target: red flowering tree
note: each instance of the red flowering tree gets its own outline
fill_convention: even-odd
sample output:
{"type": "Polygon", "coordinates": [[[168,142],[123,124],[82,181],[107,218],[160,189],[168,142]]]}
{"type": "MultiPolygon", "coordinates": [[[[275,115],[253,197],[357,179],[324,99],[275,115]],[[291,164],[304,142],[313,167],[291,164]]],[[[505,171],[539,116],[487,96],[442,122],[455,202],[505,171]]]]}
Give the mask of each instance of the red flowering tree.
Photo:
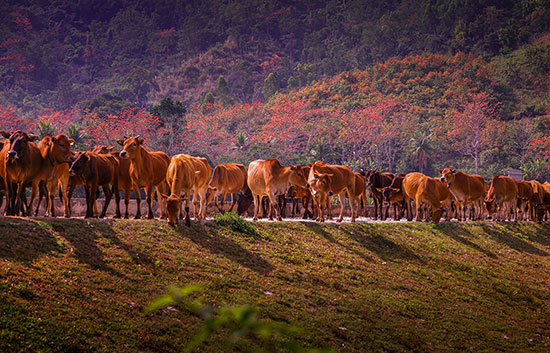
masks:
{"type": "Polygon", "coordinates": [[[397,158],[403,150],[404,146],[413,130],[415,117],[409,111],[409,106],[403,102],[396,99],[389,99],[380,101],[361,109],[352,110],[343,116],[343,127],[340,131],[339,138],[346,151],[345,155],[349,157],[348,163],[366,166],[371,158],[376,166],[386,168],[390,171],[394,171],[397,158]]]}
{"type": "Polygon", "coordinates": [[[504,131],[503,124],[497,118],[498,114],[497,112],[499,104],[495,104],[491,103],[491,97],[485,92],[478,93],[469,93],[461,97],[457,100],[457,104],[448,111],[447,116],[447,134],[453,150],[473,159],[475,167],[476,174],[479,173],[480,157],[482,152],[494,145],[504,131]]]}
{"type": "Polygon", "coordinates": [[[17,130],[21,130],[27,132],[33,132],[36,125],[34,121],[20,115],[14,107],[7,105],[0,105],[0,129],[4,130],[10,133],[17,130]]]}

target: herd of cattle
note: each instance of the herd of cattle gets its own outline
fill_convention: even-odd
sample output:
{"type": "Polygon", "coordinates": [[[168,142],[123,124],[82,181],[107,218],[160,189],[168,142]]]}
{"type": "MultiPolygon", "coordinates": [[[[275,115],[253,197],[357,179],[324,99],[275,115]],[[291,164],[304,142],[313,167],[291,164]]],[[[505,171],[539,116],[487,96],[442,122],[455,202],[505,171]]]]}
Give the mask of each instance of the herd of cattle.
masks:
{"type": "Polygon", "coordinates": [[[121,152],[113,152],[113,147],[97,146],[91,151],[81,152],[70,151],[73,141],[62,134],[52,137],[46,136],[36,145],[37,136],[18,130],[12,133],[0,131],[5,140],[0,142],[0,207],[6,195],[5,215],[31,215],[36,197],[40,196],[35,212],[36,217],[42,195],[46,196],[46,216],[55,216],[54,199],[58,189],[64,204],[64,217],[71,217],[71,197],[76,186],[84,186],[86,198],[86,217],[98,217],[96,202],[100,185],[106,197],[100,217],[104,217],[111,199],[115,197],[115,217],[120,217],[120,189],[124,192],[127,219],[131,190],[135,193],[137,205],[136,218],[141,218],[141,189],[145,189],[149,218],[154,218],[152,206],[154,187],[160,206],[160,218],[167,218],[172,226],[185,216],[185,224],[190,225],[189,203],[192,198],[194,206],[194,218],[200,220],[206,217],[207,206],[212,200],[220,212],[224,212],[224,202],[227,194],[232,194],[230,210],[237,204],[238,214],[244,214],[254,204],[253,220],[266,216],[272,219],[273,212],[279,221],[283,217],[287,200],[292,200],[292,217],[300,205],[304,208],[304,218],[313,218],[321,222],[332,217],[332,197],[338,195],[341,207],[338,221],[342,221],[348,198],[352,223],[356,220],[362,207],[367,218],[367,189],[374,202],[374,219],[386,219],[391,206],[394,219],[425,220],[437,223],[442,219],[477,220],[486,219],[543,221],[550,210],[550,184],[536,181],[520,181],[504,176],[494,176],[489,186],[482,176],[468,174],[448,168],[438,171],[442,177],[435,178],[419,173],[394,175],[373,170],[355,174],[348,166],[326,164],[320,161],[302,166],[282,166],[277,159],[257,160],[250,163],[247,171],[243,164],[230,163],[217,165],[213,170],[206,159],[182,154],[170,157],[163,152],[149,152],[143,146],[144,140],[138,136],[117,141],[123,148],[121,152]],[[26,187],[33,187],[29,203],[26,196],[26,187]]]}

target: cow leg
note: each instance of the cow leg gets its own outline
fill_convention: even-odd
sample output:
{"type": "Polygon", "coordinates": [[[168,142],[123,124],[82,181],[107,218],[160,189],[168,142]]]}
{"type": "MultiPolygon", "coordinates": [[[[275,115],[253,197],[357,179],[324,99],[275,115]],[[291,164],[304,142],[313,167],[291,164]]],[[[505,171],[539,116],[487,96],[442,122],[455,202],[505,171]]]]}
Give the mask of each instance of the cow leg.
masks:
{"type": "Polygon", "coordinates": [[[227,194],[224,190],[221,194],[222,198],[221,196],[220,205],[220,211],[223,215],[224,211],[224,206],[225,200],[227,196],[227,194]]]}
{"type": "Polygon", "coordinates": [[[184,200],[185,204],[185,214],[186,212],[185,218],[185,222],[186,226],[190,227],[191,225],[190,218],[189,203],[190,199],[189,201],[191,191],[189,190],[185,192],[184,200]]]}
{"type": "Polygon", "coordinates": [[[154,219],[154,216],[152,208],[152,192],[153,186],[150,186],[150,185],[146,187],[146,199],[148,207],[148,211],[147,216],[148,219],[154,219]]]}
{"type": "Polygon", "coordinates": [[[93,202],[93,195],[91,194],[95,194],[95,192],[92,186],[92,185],[88,184],[84,185],[85,190],[86,202],[86,213],[85,218],[89,218],[94,216],[92,214],[93,202]]]}
{"type": "Polygon", "coordinates": [[[39,192],[37,205],[35,209],[34,216],[37,217],[39,213],[39,212],[40,205],[42,201],[42,197],[46,199],[46,203],[45,212],[44,216],[49,216],[49,197],[47,192],[45,183],[44,182],[40,182],[39,187],[39,192]]]}
{"type": "Polygon", "coordinates": [[[216,191],[213,198],[214,204],[216,208],[217,208],[220,213],[224,212],[223,211],[223,210],[218,203],[218,198],[219,194],[218,191],[216,191]]]}
{"type": "Polygon", "coordinates": [[[141,217],[141,196],[139,187],[135,184],[134,183],[133,188],[135,193],[137,209],[136,212],[135,219],[140,219],[141,217]]]}
{"type": "Polygon", "coordinates": [[[70,203],[74,190],[76,187],[76,186],[74,182],[70,182],[67,192],[68,204],[68,210],[69,218],[72,214],[71,203],[70,203]]]}
{"type": "Polygon", "coordinates": [[[278,205],[276,196],[273,193],[269,192],[268,194],[269,202],[269,219],[273,221],[272,212],[273,208],[275,212],[275,216],[278,221],[282,221],[282,218],[279,211],[279,205],[278,205]]]}
{"type": "Polygon", "coordinates": [[[39,182],[37,181],[33,181],[32,184],[31,198],[30,203],[27,210],[27,215],[30,216],[31,216],[31,212],[33,208],[34,202],[35,198],[36,199],[39,186],[39,182]]]}
{"type": "Polygon", "coordinates": [[[68,187],[68,181],[69,181],[68,177],[61,177],[58,181],[59,198],[63,200],[64,208],[64,217],[68,218],[71,216],[70,213],[70,206],[67,189],[68,187]]]}
{"type": "MultiPolygon", "coordinates": [[[[112,194],[114,194],[115,198],[115,216],[114,214],[113,218],[121,218],[120,203],[120,190],[117,186],[116,189],[114,185],[113,184],[112,190],[112,194]]],[[[162,196],[158,195],[159,197],[159,201],[160,203],[161,197],[162,196]]]]}
{"type": "Polygon", "coordinates": [[[259,195],[257,195],[253,194],[254,208],[254,214],[253,221],[257,221],[258,220],[258,216],[259,210],[261,206],[259,198],[259,195]]]}
{"type": "MultiPolygon", "coordinates": [[[[343,214],[344,214],[345,204],[345,190],[338,195],[341,206],[339,218],[338,218],[337,222],[342,222],[344,217],[343,214]]],[[[353,213],[353,208],[354,207],[350,207],[352,210],[352,215],[353,213]]],[[[350,200],[350,206],[351,206],[351,198],[350,200]]]]}
{"type": "Polygon", "coordinates": [[[124,218],[127,219],[129,218],[129,206],[131,191],[131,187],[130,189],[129,187],[124,189],[124,195],[125,209],[125,213],[124,218]]]}
{"type": "Polygon", "coordinates": [[[228,211],[228,212],[232,212],[232,211],[234,207],[237,202],[237,192],[231,194],[232,203],[228,211]]]}
{"type": "Polygon", "coordinates": [[[55,206],[54,201],[55,203],[55,196],[57,192],[57,183],[53,182],[51,182],[47,184],[46,189],[49,200],[50,200],[49,205],[49,215],[52,217],[56,217],[55,210],[55,206]]]}

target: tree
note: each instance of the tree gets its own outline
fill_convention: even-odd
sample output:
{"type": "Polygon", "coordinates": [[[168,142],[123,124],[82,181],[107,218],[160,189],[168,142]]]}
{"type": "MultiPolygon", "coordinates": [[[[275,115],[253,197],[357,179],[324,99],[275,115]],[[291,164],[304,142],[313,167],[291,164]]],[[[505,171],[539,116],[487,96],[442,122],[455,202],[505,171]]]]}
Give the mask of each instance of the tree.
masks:
{"type": "Polygon", "coordinates": [[[56,129],[54,125],[49,121],[45,120],[42,120],[37,126],[37,132],[40,139],[41,139],[47,136],[55,136],[56,129]]]}
{"type": "Polygon", "coordinates": [[[270,73],[264,81],[264,86],[262,92],[263,95],[265,100],[267,100],[277,93],[279,90],[279,86],[276,78],[274,74],[270,73]]]}
{"type": "Polygon", "coordinates": [[[498,131],[502,130],[502,126],[496,118],[499,104],[495,104],[491,103],[491,97],[485,92],[478,93],[469,93],[464,96],[459,98],[455,107],[448,112],[448,129],[447,134],[454,150],[473,159],[476,174],[479,174],[480,159],[481,153],[489,147],[495,140],[498,135],[498,131]]]}
{"type": "Polygon", "coordinates": [[[74,150],[84,150],[85,148],[85,144],[88,139],[88,137],[84,131],[84,130],[78,123],[74,123],[67,127],[66,133],[67,137],[74,140],[74,146],[71,148],[74,150]]]}
{"type": "Polygon", "coordinates": [[[214,95],[210,92],[208,92],[205,96],[202,103],[205,104],[211,104],[215,103],[215,100],[214,95]]]}
{"type": "Polygon", "coordinates": [[[218,79],[218,83],[217,86],[215,90],[216,94],[221,101],[225,104],[231,104],[232,100],[229,95],[230,95],[230,91],[226,80],[221,74],[218,79]]]}
{"type": "Polygon", "coordinates": [[[185,133],[184,132],[186,127],[186,122],[183,118],[187,111],[184,105],[179,101],[174,101],[169,97],[167,97],[162,99],[157,105],[155,105],[150,109],[150,113],[160,118],[162,128],[163,126],[167,132],[168,141],[163,144],[167,152],[171,154],[177,153],[175,145],[177,137],[185,133]]]}
{"type": "Polygon", "coordinates": [[[432,143],[432,134],[425,131],[418,131],[414,136],[409,139],[409,144],[406,149],[407,151],[407,156],[410,157],[420,173],[424,173],[424,169],[427,167],[430,156],[432,152],[431,141],[432,143]]]}

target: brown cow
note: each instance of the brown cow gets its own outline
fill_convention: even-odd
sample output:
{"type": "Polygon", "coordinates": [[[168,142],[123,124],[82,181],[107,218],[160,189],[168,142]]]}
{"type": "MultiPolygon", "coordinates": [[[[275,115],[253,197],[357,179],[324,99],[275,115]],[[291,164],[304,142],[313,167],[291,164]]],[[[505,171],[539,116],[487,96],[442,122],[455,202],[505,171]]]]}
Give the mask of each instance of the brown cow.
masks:
{"type": "Polygon", "coordinates": [[[409,217],[412,215],[411,205],[411,201],[415,201],[416,211],[415,221],[420,221],[421,209],[425,206],[431,209],[432,219],[433,223],[437,224],[442,216],[443,210],[441,201],[449,198],[449,192],[441,182],[434,178],[429,177],[421,173],[416,172],[407,174],[404,179],[402,184],[403,190],[403,194],[408,209],[409,217]]]}
{"type": "Polygon", "coordinates": [[[309,206],[313,198],[310,189],[302,187],[296,186],[292,186],[287,193],[287,197],[291,198],[292,202],[291,217],[294,218],[296,214],[299,210],[298,201],[300,201],[304,210],[303,219],[313,218],[313,211],[309,211],[309,206]]]}
{"type": "MultiPolygon", "coordinates": [[[[94,217],[94,205],[96,201],[98,186],[102,186],[105,196],[105,200],[102,211],[99,217],[101,218],[105,217],[107,208],[112,197],[112,193],[108,186],[113,185],[113,190],[118,190],[118,171],[119,165],[118,161],[114,156],[99,154],[91,152],[78,152],[74,157],[69,170],[70,175],[79,175],[85,182],[86,203],[87,205],[85,218],[94,217]]],[[[119,197],[118,193],[115,193],[116,205],[116,212],[115,217],[120,218],[119,197]]]]}
{"type": "MultiPolygon", "coordinates": [[[[331,187],[331,181],[328,174],[316,174],[309,182],[311,193],[313,197],[314,205],[314,212],[317,214],[316,221],[321,222],[325,222],[324,212],[326,208],[329,220],[331,218],[331,212],[330,201],[333,194],[331,187]]],[[[342,209],[344,206],[342,203],[342,209]]]]}
{"type": "Polygon", "coordinates": [[[357,199],[355,195],[355,189],[356,177],[352,171],[347,166],[335,165],[330,165],[326,164],[321,161],[318,161],[312,165],[308,178],[308,182],[310,185],[316,179],[326,176],[328,181],[328,184],[317,184],[320,185],[326,186],[326,191],[323,187],[321,190],[326,193],[328,191],[338,195],[340,200],[341,206],[340,214],[337,221],[340,222],[343,220],[343,215],[345,207],[345,203],[346,193],[350,201],[351,217],[351,221],[355,222],[356,217],[354,205],[357,199]]]}
{"type": "Polygon", "coordinates": [[[198,195],[200,198],[200,208],[199,216],[195,213],[195,218],[204,219],[206,215],[206,195],[208,188],[208,182],[211,172],[211,168],[206,159],[198,157],[194,157],[184,154],[179,154],[172,157],[167,170],[166,180],[170,188],[170,195],[163,194],[162,197],[166,199],[167,205],[168,220],[170,225],[174,225],[178,223],[178,215],[182,201],[185,202],[185,209],[186,213],[185,220],[187,226],[190,226],[189,200],[192,192],[194,190],[193,202],[196,211],[197,206],[196,201],[198,195]]]}
{"type": "Polygon", "coordinates": [[[157,186],[157,197],[159,201],[161,210],[161,218],[164,217],[165,211],[164,202],[160,193],[166,193],[168,189],[165,179],[168,166],[170,163],[170,158],[165,152],[149,152],[143,147],[144,139],[139,136],[117,141],[124,148],[120,153],[121,158],[130,160],[130,165],[129,172],[136,198],[137,208],[135,219],[141,218],[141,198],[140,189],[145,187],[148,207],[148,219],[154,218],[152,207],[152,196],[153,188],[157,186]]]}
{"type": "Polygon", "coordinates": [[[31,201],[26,210],[25,214],[30,216],[34,201],[37,195],[38,187],[42,177],[41,172],[44,162],[39,149],[33,142],[39,137],[32,135],[28,135],[19,129],[11,134],[5,131],[0,131],[0,134],[7,139],[0,154],[0,172],[4,181],[6,197],[5,215],[18,215],[23,208],[24,202],[22,196],[26,185],[30,184],[32,188],[31,201]]]}
{"type": "Polygon", "coordinates": [[[541,183],[536,180],[527,181],[532,185],[534,204],[534,208],[533,212],[535,216],[534,218],[537,222],[542,223],[545,212],[549,205],[546,204],[550,195],[545,189],[541,183]]]}
{"type": "Polygon", "coordinates": [[[359,216],[360,206],[361,202],[364,206],[364,214],[366,218],[368,216],[367,205],[366,185],[365,178],[362,174],[358,173],[354,173],[355,177],[355,182],[354,195],[356,199],[357,203],[356,210],[356,215],[359,216]]]}
{"type": "MultiPolygon", "coordinates": [[[[46,136],[39,142],[38,147],[40,149],[44,162],[41,171],[42,177],[45,183],[46,199],[46,209],[45,216],[50,216],[55,217],[55,211],[54,202],[55,196],[58,186],[64,203],[64,217],[70,217],[70,208],[68,196],[69,170],[68,162],[72,154],[70,147],[75,141],[62,134],[52,137],[46,136]]],[[[35,216],[38,214],[39,202],[36,209],[35,216]]]]}
{"type": "MultiPolygon", "coordinates": [[[[261,200],[264,196],[268,197],[270,201],[270,208],[275,208],[276,218],[280,221],[282,219],[279,213],[276,196],[285,194],[291,185],[306,187],[307,183],[306,176],[302,166],[282,166],[277,159],[271,159],[267,160],[255,160],[249,164],[247,182],[253,196],[254,206],[254,220],[257,221],[260,214],[261,200]]],[[[272,219],[270,209],[269,214],[270,219],[272,219]]]]}
{"type": "Polygon", "coordinates": [[[232,194],[232,202],[228,211],[231,212],[234,206],[237,202],[237,195],[239,191],[244,192],[248,188],[247,181],[247,172],[245,166],[241,164],[231,163],[217,165],[214,169],[208,186],[213,190],[212,195],[215,205],[221,213],[224,213],[224,203],[227,193],[232,194]],[[221,196],[221,205],[218,206],[217,199],[220,194],[221,196]]]}
{"type": "MultiPolygon", "coordinates": [[[[407,210],[403,196],[402,187],[402,183],[406,174],[400,174],[393,179],[391,185],[381,189],[377,189],[382,195],[382,201],[387,203],[393,207],[394,215],[394,220],[399,220],[403,217],[403,213],[407,210]],[[399,216],[397,211],[399,210],[399,216]]],[[[387,213],[386,216],[387,219],[387,213]]]]}
{"type": "Polygon", "coordinates": [[[516,180],[513,178],[505,176],[493,176],[490,187],[484,199],[485,206],[489,220],[496,212],[496,220],[503,221],[508,217],[517,222],[517,210],[516,206],[517,204],[518,188],[516,180]]]}
{"type": "Polygon", "coordinates": [[[451,193],[454,197],[457,203],[457,217],[460,221],[466,219],[466,209],[469,204],[474,212],[472,219],[477,219],[481,218],[483,211],[481,207],[481,204],[487,192],[488,188],[487,183],[482,176],[476,175],[469,175],[465,173],[456,171],[456,169],[446,168],[442,170],[438,168],[438,171],[441,175],[441,181],[447,184],[451,193]]]}
{"type": "Polygon", "coordinates": [[[529,182],[525,181],[517,181],[518,190],[517,203],[517,208],[519,213],[518,217],[524,220],[529,220],[534,221],[535,219],[533,212],[534,212],[535,203],[534,199],[533,188],[529,182]]]}
{"type": "Polygon", "coordinates": [[[129,170],[131,164],[129,159],[121,158],[119,152],[113,152],[114,147],[108,147],[101,145],[97,145],[93,148],[92,152],[100,154],[109,154],[115,157],[119,163],[118,178],[118,190],[116,190],[120,197],[120,189],[124,190],[125,213],[124,218],[129,218],[129,205],[132,186],[132,183],[129,170]]]}
{"type": "Polygon", "coordinates": [[[374,208],[375,214],[374,219],[378,219],[378,215],[380,212],[380,218],[384,219],[388,216],[389,204],[387,205],[385,215],[382,210],[383,206],[383,197],[381,193],[378,189],[381,189],[385,187],[390,186],[394,177],[392,173],[386,172],[383,173],[375,170],[371,170],[366,173],[365,178],[367,186],[368,185],[374,204],[374,208]]]}

